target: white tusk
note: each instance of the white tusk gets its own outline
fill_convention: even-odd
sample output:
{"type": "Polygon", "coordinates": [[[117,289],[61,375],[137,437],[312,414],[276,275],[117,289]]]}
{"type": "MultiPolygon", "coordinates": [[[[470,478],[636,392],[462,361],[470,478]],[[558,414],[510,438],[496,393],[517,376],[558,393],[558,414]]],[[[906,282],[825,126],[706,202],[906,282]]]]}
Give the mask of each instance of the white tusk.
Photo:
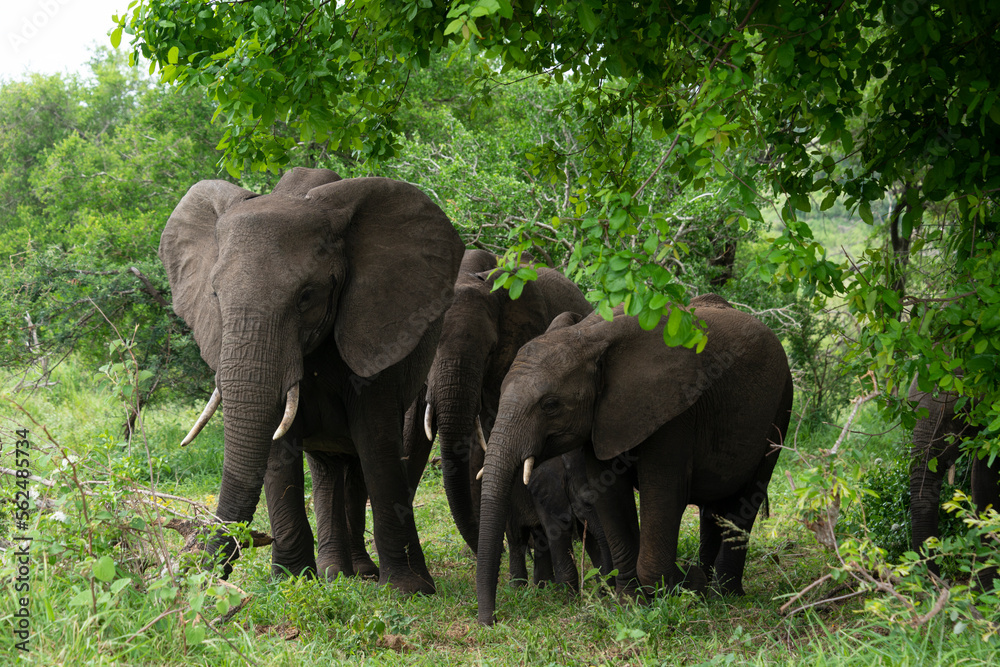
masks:
{"type": "Polygon", "coordinates": [[[478,472],[476,476],[476,480],[481,480],[483,476],[485,468],[481,468],[478,472]]]}
{"type": "Polygon", "coordinates": [[[477,414],[475,422],[479,444],[484,452],[488,451],[487,450],[487,444],[481,424],[479,416],[477,414]]]}
{"type": "Polygon", "coordinates": [[[429,401],[426,406],[424,418],[424,431],[428,441],[433,442],[434,438],[434,435],[432,427],[433,411],[431,403],[429,401]]]}
{"type": "Polygon", "coordinates": [[[217,387],[213,392],[206,406],[189,432],[181,442],[180,446],[184,447],[194,440],[217,410],[221,402],[221,395],[217,387]]]}
{"type": "Polygon", "coordinates": [[[535,461],[533,456],[525,460],[524,462],[523,481],[525,485],[528,485],[535,461]]]}
{"type": "Polygon", "coordinates": [[[273,436],[272,440],[278,440],[286,434],[293,422],[297,412],[299,397],[299,385],[297,382],[287,393],[285,411],[282,420],[273,436]]]}

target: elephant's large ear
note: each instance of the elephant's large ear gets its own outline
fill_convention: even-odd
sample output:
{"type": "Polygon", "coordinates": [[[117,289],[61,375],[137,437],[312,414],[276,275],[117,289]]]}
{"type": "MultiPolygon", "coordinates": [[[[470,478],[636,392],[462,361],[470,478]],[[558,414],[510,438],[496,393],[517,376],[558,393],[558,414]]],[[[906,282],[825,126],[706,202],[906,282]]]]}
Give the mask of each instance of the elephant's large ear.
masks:
{"type": "Polygon", "coordinates": [[[570,311],[566,311],[556,316],[549,325],[545,333],[552,331],[576,325],[584,318],[584,315],[570,311]]]}
{"type": "Polygon", "coordinates": [[[695,403],[708,384],[702,372],[703,356],[685,347],[667,347],[662,338],[662,326],[650,332],[642,331],[636,318],[627,318],[618,310],[613,323],[601,321],[593,325],[595,331],[609,331],[610,343],[598,362],[601,387],[596,402],[592,433],[592,438],[596,456],[602,460],[610,459],[638,445],[668,421],[681,414],[695,403]]]}
{"type": "Polygon", "coordinates": [[[282,175],[272,191],[272,194],[294,197],[305,197],[312,189],[323,185],[341,180],[340,175],[331,170],[296,167],[282,175]]]}
{"type": "Polygon", "coordinates": [[[217,370],[221,343],[221,315],[217,300],[212,295],[210,273],[218,258],[218,245],[216,237],[216,222],[230,207],[258,195],[228,182],[219,180],[203,180],[191,187],[173,211],[161,236],[158,254],[166,269],[171,288],[174,311],[191,327],[203,358],[213,370],[217,370]]]}
{"type": "Polygon", "coordinates": [[[347,276],[340,295],[334,330],[335,339],[342,358],[358,376],[369,377],[400,361],[414,349],[430,324],[439,318],[451,304],[455,281],[463,255],[464,245],[445,213],[423,193],[410,184],[383,178],[344,179],[309,191],[308,198],[327,210],[336,234],[344,240],[347,263],[347,276]]]}

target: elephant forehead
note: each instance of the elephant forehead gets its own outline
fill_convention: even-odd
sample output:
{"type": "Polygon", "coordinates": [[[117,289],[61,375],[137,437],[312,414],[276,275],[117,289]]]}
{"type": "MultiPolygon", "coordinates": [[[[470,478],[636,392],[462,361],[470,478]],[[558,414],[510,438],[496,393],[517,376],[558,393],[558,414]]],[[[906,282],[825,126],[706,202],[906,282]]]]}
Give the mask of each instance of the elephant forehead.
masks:
{"type": "Polygon", "coordinates": [[[303,237],[314,237],[332,235],[332,220],[327,212],[310,201],[300,198],[275,195],[265,195],[239,203],[221,216],[217,228],[221,240],[227,236],[234,237],[245,236],[261,242],[283,243],[301,241],[303,237]]]}
{"type": "Polygon", "coordinates": [[[505,388],[509,383],[530,384],[542,392],[549,391],[558,386],[571,374],[581,369],[586,361],[579,349],[558,337],[545,336],[546,340],[537,339],[529,342],[521,348],[504,382],[505,388]]]}

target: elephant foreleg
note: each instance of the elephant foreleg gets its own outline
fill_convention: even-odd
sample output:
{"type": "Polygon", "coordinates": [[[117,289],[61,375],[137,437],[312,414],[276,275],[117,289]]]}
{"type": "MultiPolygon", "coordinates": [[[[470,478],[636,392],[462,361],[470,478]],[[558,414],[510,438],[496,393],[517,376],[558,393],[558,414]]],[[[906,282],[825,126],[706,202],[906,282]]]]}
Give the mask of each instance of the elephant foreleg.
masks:
{"type": "Polygon", "coordinates": [[[307,518],[304,501],[304,476],[301,447],[297,438],[287,435],[272,444],[264,481],[264,486],[272,535],[274,539],[272,546],[272,576],[281,576],[285,574],[297,575],[315,573],[316,561],[314,556],[313,535],[307,518]]]}
{"type": "Polygon", "coordinates": [[[638,481],[642,532],[640,540],[637,573],[644,590],[649,593],[659,590],[669,591],[680,584],[699,591],[706,582],[699,568],[693,565],[686,575],[677,565],[677,545],[681,521],[690,497],[690,480],[687,472],[688,466],[683,448],[674,446],[667,447],[648,442],[645,446],[639,448],[638,481]]]}
{"type": "Polygon", "coordinates": [[[521,526],[513,525],[513,521],[508,521],[506,532],[509,553],[508,562],[511,586],[518,587],[527,585],[528,579],[526,556],[528,545],[528,541],[521,526]]]}

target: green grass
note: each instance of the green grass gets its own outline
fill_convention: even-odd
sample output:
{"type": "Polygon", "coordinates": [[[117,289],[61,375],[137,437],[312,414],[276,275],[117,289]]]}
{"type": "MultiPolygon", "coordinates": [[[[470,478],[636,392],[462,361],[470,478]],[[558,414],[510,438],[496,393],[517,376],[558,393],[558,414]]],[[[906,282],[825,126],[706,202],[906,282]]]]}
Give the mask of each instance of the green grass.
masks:
{"type": "MultiPolygon", "coordinates": [[[[48,505],[31,511],[31,521],[38,537],[33,547],[30,604],[32,629],[31,652],[21,656],[27,664],[304,665],[363,660],[372,664],[483,664],[878,665],[990,664],[995,648],[968,630],[955,635],[952,623],[943,617],[916,631],[886,626],[863,610],[863,600],[856,597],[787,615],[779,610],[789,598],[827,572],[830,556],[795,517],[796,499],[784,474],[806,465],[790,451],[781,458],[770,489],[771,517],[757,521],[749,550],[744,599],[702,598],[689,594],[657,599],[647,604],[620,601],[587,585],[584,594],[574,597],[562,589],[500,586],[496,626],[484,629],[476,624],[475,565],[450,517],[439,470],[429,467],[416,496],[416,521],[438,593],[432,596],[405,597],[366,581],[271,580],[269,548],[253,549],[240,560],[230,580],[251,598],[230,621],[213,631],[190,613],[186,625],[180,619],[199,594],[205,598],[203,618],[218,616],[211,593],[206,597],[195,570],[158,588],[158,553],[176,554],[182,543],[177,534],[154,527],[157,511],[120,488],[127,482],[214,505],[222,459],[221,423],[212,423],[189,448],[176,446],[201,406],[165,404],[148,409],[130,453],[118,436],[125,415],[110,387],[93,383],[93,373],[68,361],[53,373],[56,386],[30,393],[6,394],[26,412],[5,401],[0,408],[0,465],[11,469],[10,445],[16,424],[29,427],[34,448],[33,473],[59,482],[55,489],[41,489],[48,505]],[[78,479],[114,483],[88,486],[96,494],[87,498],[89,520],[84,520],[80,494],[71,482],[74,466],[78,479]],[[55,447],[25,413],[43,424],[74,463],[64,467],[55,447]],[[95,575],[105,554],[118,566],[106,582],[95,575]],[[162,537],[166,546],[157,549],[151,540],[162,537]]],[[[0,606],[0,656],[15,656],[11,629],[18,598],[13,589],[12,547],[7,546],[0,568],[5,593],[0,606]]],[[[872,438],[853,437],[842,447],[855,447],[862,456],[883,456],[901,442],[898,432],[872,438]]],[[[811,451],[832,445],[840,430],[832,425],[799,434],[798,448],[811,451]]],[[[682,560],[695,560],[698,542],[696,512],[686,514],[679,543],[682,560]]],[[[829,581],[798,602],[804,606],[850,591],[829,581]]],[[[16,536],[11,504],[0,505],[0,537],[16,536]]],[[[866,411],[859,421],[868,432],[880,432],[877,417],[866,411]]],[[[11,498],[15,489],[12,477],[1,477],[0,497],[11,498]]],[[[259,508],[254,527],[266,530],[266,510],[259,508]]],[[[182,503],[165,503],[187,512],[182,503]]]]}

